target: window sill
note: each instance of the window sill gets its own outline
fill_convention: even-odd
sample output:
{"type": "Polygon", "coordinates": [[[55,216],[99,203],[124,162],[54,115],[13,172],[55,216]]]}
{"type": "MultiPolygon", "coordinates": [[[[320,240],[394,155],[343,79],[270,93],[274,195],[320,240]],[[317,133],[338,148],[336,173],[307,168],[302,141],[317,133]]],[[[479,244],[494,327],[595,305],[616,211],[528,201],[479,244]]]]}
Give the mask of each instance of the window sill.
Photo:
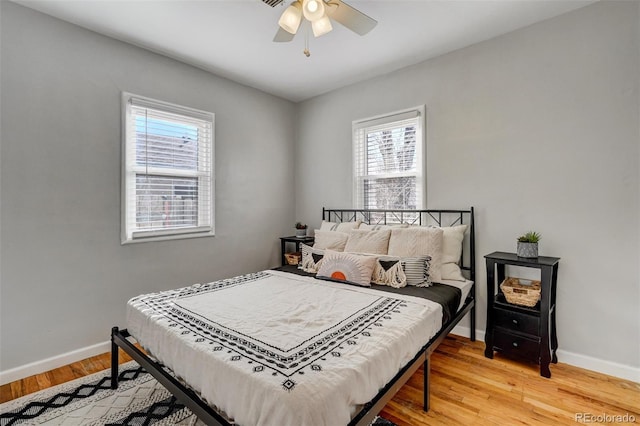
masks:
{"type": "Polygon", "coordinates": [[[123,239],[121,241],[121,245],[135,244],[140,243],[174,240],[196,238],[211,237],[215,236],[214,230],[204,232],[183,233],[175,234],[170,234],[142,237],[123,239]]]}

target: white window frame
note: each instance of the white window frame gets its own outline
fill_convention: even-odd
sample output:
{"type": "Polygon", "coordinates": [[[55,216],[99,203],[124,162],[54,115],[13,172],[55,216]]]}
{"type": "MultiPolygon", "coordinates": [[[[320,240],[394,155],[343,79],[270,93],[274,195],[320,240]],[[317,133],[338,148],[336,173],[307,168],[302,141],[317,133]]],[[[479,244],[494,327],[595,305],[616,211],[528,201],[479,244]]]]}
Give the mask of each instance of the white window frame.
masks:
{"type": "Polygon", "coordinates": [[[122,91],[122,176],[121,199],[121,244],[214,236],[215,234],[215,131],[215,114],[154,99],[122,91]],[[211,128],[209,136],[204,142],[209,144],[208,149],[200,150],[198,163],[207,162],[209,166],[207,171],[190,171],[182,169],[173,169],[166,167],[149,167],[136,164],[136,142],[134,134],[131,108],[132,104],[168,113],[181,115],[188,118],[210,122],[211,128]],[[164,176],[197,178],[201,180],[206,179],[206,186],[209,190],[201,193],[203,185],[198,185],[198,196],[199,200],[208,198],[209,212],[205,211],[198,202],[198,225],[167,229],[160,229],[145,231],[135,231],[136,204],[135,200],[136,182],[136,174],[150,174],[164,176]]]}
{"type": "Polygon", "coordinates": [[[380,178],[391,177],[401,177],[410,176],[416,178],[416,209],[426,209],[426,146],[425,105],[415,107],[364,119],[352,121],[353,163],[353,204],[355,208],[364,208],[364,182],[366,178],[375,176],[380,178]],[[366,142],[368,132],[380,127],[415,118],[416,129],[416,171],[412,171],[372,175],[368,175],[366,170],[367,158],[366,142]]]}

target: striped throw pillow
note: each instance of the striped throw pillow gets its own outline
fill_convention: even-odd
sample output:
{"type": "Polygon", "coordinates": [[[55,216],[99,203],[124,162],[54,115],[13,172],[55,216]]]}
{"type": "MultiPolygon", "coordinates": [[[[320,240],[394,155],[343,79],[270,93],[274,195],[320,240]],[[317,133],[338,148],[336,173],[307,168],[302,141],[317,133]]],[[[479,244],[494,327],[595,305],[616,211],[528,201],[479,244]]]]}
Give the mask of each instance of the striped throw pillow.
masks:
{"type": "Polygon", "coordinates": [[[430,273],[430,267],[432,258],[429,256],[421,256],[417,257],[407,257],[400,259],[405,273],[407,285],[419,287],[429,287],[432,285],[430,273]]]}

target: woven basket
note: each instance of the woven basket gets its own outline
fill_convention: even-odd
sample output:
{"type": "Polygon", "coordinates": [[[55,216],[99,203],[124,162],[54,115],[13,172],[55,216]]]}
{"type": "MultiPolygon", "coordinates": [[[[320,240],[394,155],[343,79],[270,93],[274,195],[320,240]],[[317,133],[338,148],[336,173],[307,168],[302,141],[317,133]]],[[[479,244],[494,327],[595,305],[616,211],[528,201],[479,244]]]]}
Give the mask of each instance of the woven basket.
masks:
{"type": "Polygon", "coordinates": [[[287,264],[292,265],[298,265],[302,257],[301,252],[293,252],[291,253],[285,253],[285,258],[287,262],[287,264]]]}
{"type": "Polygon", "coordinates": [[[540,281],[531,281],[531,284],[525,285],[521,283],[519,278],[509,277],[499,285],[505,297],[507,302],[518,305],[529,307],[535,306],[540,299],[540,281]]]}

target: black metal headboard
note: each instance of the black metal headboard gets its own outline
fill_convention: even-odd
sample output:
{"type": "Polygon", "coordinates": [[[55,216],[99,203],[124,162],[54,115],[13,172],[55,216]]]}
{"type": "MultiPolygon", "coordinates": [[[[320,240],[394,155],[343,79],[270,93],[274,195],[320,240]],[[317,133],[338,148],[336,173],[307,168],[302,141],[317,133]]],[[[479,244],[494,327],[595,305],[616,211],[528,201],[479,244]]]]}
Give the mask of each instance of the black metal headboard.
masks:
{"type": "Polygon", "coordinates": [[[474,208],[471,207],[467,210],[396,210],[374,209],[333,209],[323,208],[323,220],[334,222],[346,222],[358,220],[371,225],[384,224],[396,224],[405,223],[410,225],[447,227],[465,224],[469,224],[463,243],[463,249],[460,266],[463,271],[467,271],[468,279],[475,282],[475,240],[474,217],[474,208]]]}

